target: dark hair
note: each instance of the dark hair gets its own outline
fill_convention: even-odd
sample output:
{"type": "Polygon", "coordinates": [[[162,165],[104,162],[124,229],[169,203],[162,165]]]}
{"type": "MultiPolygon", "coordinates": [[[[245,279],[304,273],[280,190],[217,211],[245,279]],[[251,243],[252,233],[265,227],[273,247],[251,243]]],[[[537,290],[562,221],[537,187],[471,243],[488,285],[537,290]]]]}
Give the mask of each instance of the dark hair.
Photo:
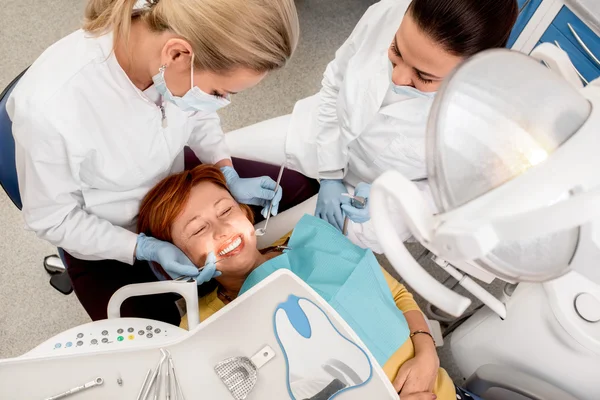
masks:
{"type": "Polygon", "coordinates": [[[449,52],[457,56],[468,57],[486,49],[505,47],[519,12],[517,0],[413,0],[409,7],[408,11],[418,27],[435,41],[440,44],[449,52]]]}

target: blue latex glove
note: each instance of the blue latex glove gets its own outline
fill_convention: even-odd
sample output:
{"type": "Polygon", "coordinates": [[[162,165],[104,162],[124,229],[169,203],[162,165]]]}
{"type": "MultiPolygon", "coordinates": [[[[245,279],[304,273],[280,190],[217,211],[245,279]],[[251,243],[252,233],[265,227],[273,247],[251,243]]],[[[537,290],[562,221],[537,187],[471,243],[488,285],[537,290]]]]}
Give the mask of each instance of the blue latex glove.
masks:
{"type": "Polygon", "coordinates": [[[357,196],[363,197],[368,200],[365,209],[360,209],[352,206],[351,202],[347,202],[344,200],[341,207],[345,215],[351,220],[356,223],[364,223],[370,220],[370,215],[368,198],[369,198],[371,187],[372,185],[362,182],[356,186],[354,195],[357,196]]]}
{"type": "MultiPolygon", "coordinates": [[[[342,199],[342,193],[347,193],[346,187],[341,180],[329,179],[324,179],[320,181],[320,186],[315,213],[317,217],[327,221],[336,228],[341,231],[342,231],[344,223],[344,218],[341,207],[342,203],[347,201],[342,199]]],[[[351,199],[347,199],[348,203],[351,199]]]]}
{"type": "Polygon", "coordinates": [[[219,276],[220,272],[216,270],[216,258],[213,253],[209,253],[205,267],[200,273],[197,268],[182,251],[173,244],[140,234],[138,236],[136,250],[136,259],[141,260],[157,262],[173,279],[183,276],[188,276],[194,278],[199,285],[210,280],[214,277],[219,276]]]}
{"type": "Polygon", "coordinates": [[[261,214],[266,218],[271,201],[273,202],[272,215],[276,216],[278,212],[278,207],[282,197],[282,189],[280,186],[275,193],[276,182],[268,176],[264,176],[255,178],[240,178],[234,168],[227,166],[219,169],[224,175],[229,189],[236,201],[245,204],[261,206],[263,207],[261,214]]]}

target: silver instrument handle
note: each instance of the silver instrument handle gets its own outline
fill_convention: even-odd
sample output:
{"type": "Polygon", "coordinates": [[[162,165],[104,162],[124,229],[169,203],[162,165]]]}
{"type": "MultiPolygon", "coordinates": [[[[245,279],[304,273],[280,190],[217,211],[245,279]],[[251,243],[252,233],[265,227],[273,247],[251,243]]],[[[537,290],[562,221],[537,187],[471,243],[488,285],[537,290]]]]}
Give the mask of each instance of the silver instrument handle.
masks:
{"type": "MultiPolygon", "coordinates": [[[[579,77],[586,85],[589,84],[589,83],[577,69],[573,64],[573,67],[575,71],[579,77]]],[[[558,41],[556,39],[554,42],[557,47],[562,50],[563,50],[558,41]]]]}
{"type": "Polygon", "coordinates": [[[575,38],[580,45],[591,58],[595,61],[598,66],[600,66],[600,61],[592,52],[577,33],[573,27],[570,23],[567,23],[568,27],[575,38]]]}

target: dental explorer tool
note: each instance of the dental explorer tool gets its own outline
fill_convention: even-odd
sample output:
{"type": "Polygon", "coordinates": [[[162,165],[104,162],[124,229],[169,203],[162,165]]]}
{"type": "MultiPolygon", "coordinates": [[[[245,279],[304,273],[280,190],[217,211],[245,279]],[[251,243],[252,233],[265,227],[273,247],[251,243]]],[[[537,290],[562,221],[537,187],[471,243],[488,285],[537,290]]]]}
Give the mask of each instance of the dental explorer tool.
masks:
{"type": "MultiPolygon", "coordinates": [[[[264,227],[256,229],[255,233],[257,237],[258,236],[264,236],[266,233],[273,206],[273,199],[269,205],[268,214],[267,214],[264,227]]],[[[285,164],[281,166],[278,177],[276,182],[275,191],[275,196],[279,187],[283,172],[285,168],[285,164]]]]}
{"type": "Polygon", "coordinates": [[[152,372],[152,369],[149,369],[146,375],[137,397],[137,400],[141,400],[142,399],[142,395],[147,384],[149,379],[152,372]]]}
{"type": "Polygon", "coordinates": [[[162,354],[161,358],[151,378],[147,388],[146,389],[142,398],[144,400],[148,398],[149,394],[153,387],[160,371],[160,368],[167,357],[165,351],[161,348],[160,350],[162,354]]]}

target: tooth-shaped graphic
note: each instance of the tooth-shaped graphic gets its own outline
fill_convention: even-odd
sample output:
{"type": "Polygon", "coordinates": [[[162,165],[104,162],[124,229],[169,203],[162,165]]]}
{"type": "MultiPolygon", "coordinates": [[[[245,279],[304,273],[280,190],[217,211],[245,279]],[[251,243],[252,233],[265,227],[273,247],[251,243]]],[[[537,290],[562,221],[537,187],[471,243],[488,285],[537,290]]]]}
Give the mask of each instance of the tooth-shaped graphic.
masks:
{"type": "Polygon", "coordinates": [[[341,334],[333,325],[325,313],[315,304],[310,300],[291,295],[286,302],[280,304],[275,312],[274,322],[277,338],[287,361],[288,388],[293,400],[316,399],[332,399],[340,393],[365,384],[372,378],[372,367],[369,359],[365,352],[357,345],[341,334]]]}

